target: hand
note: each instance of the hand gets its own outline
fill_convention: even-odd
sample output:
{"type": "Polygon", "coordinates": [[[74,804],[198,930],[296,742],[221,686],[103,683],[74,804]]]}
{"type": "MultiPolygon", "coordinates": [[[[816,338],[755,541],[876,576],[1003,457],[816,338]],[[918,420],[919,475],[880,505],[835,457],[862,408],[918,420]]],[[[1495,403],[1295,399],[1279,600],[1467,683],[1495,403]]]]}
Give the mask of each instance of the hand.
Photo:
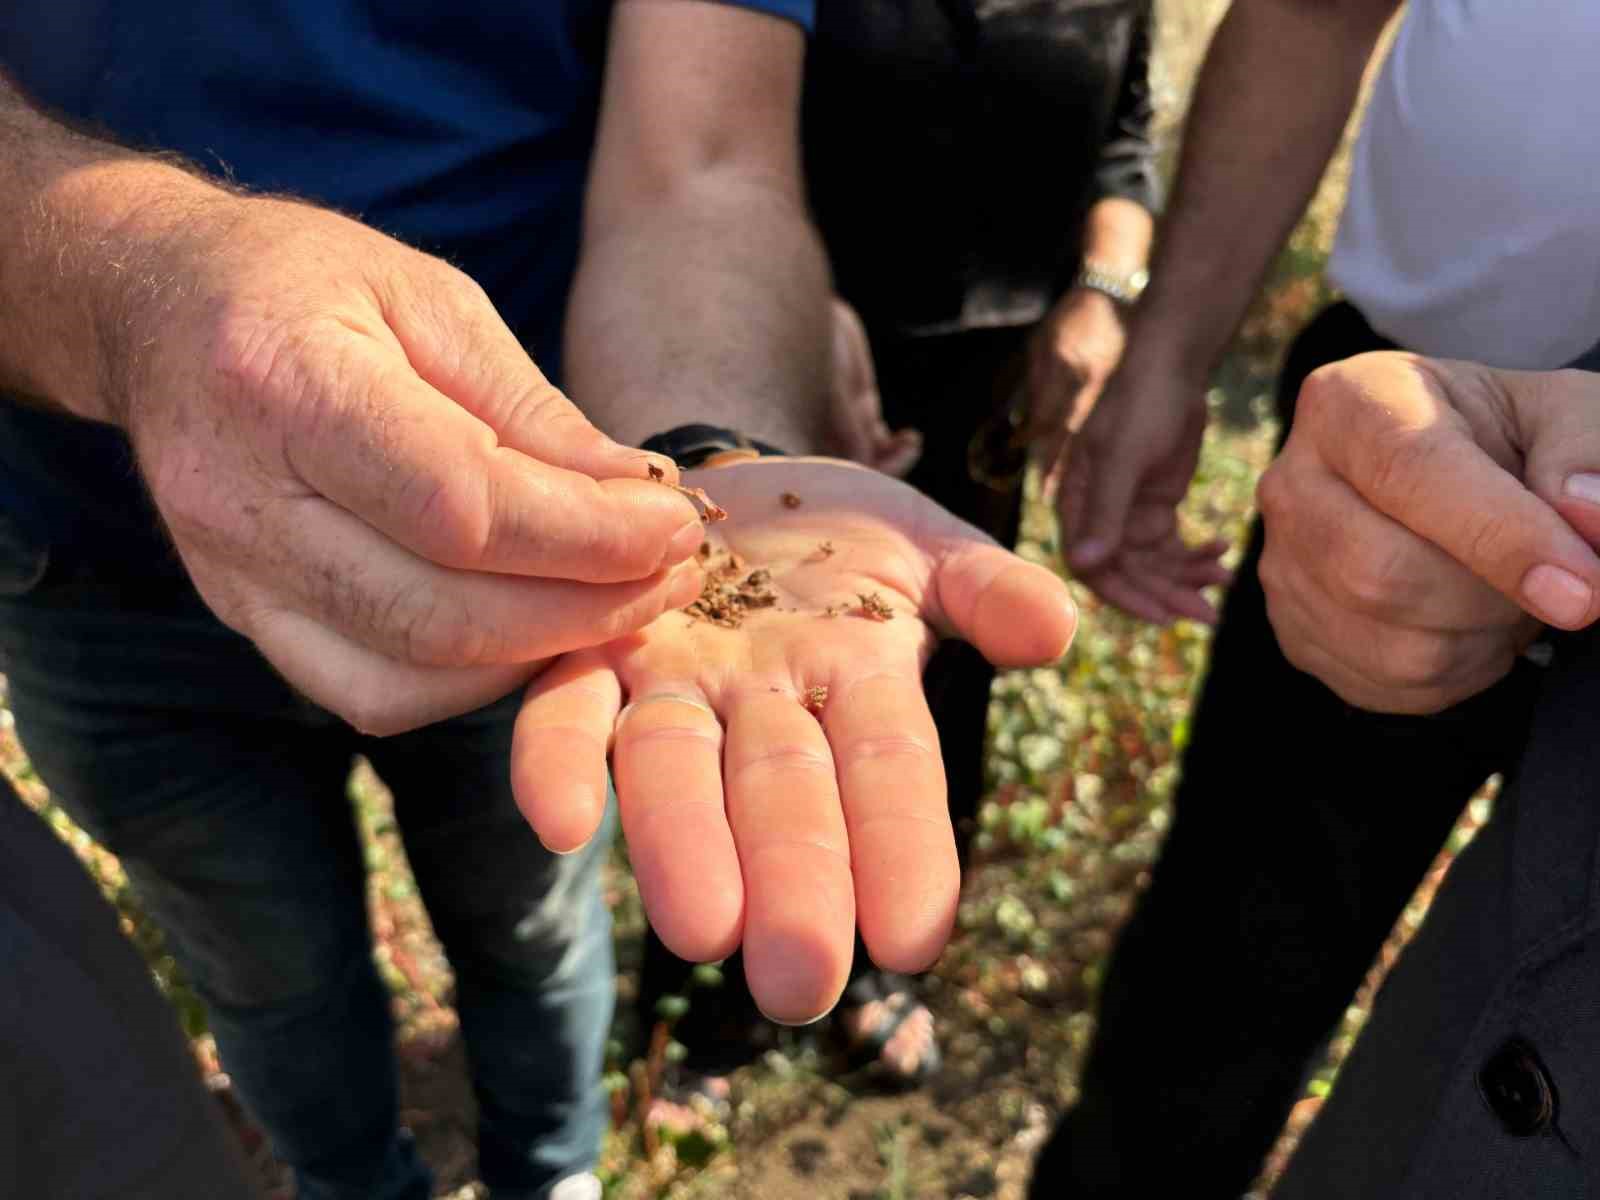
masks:
{"type": "Polygon", "coordinates": [[[624,634],[698,594],[699,523],[690,502],[645,478],[650,465],[675,480],[671,461],[614,444],[591,426],[533,365],[475,284],[453,268],[335,214],[293,202],[225,196],[164,242],[151,270],[174,282],[162,303],[128,315],[130,345],[148,347],[122,364],[123,418],[152,494],[200,594],[224,621],[250,638],[293,685],[364,730],[390,733],[476,707],[516,687],[543,657],[624,634]]]}
{"type": "Polygon", "coordinates": [[[770,606],[748,608],[735,629],[672,613],[608,645],[567,655],[531,686],[516,732],[512,780],[523,811],[545,844],[566,851],[590,838],[604,808],[608,743],[632,863],[649,917],[667,945],[686,959],[717,960],[743,944],[747,977],[761,1009],[776,1020],[801,1023],[828,1011],[846,983],[857,921],[873,960],[892,971],[919,971],[936,959],[949,935],[958,897],[959,875],[937,736],[921,687],[921,669],[940,634],[964,637],[999,666],[1046,664],[1066,652],[1076,618],[1064,582],[1045,569],[1026,563],[909,487],[876,472],[825,459],[766,459],[689,474],[732,514],[710,530],[710,579],[732,551],[741,562],[728,581],[748,580],[775,598],[770,606]],[[893,615],[878,621],[867,610],[881,603],[893,615]]]}
{"type": "Polygon", "coordinates": [[[870,346],[864,326],[851,306],[835,296],[832,302],[832,345],[833,367],[829,426],[832,433],[831,448],[837,455],[896,477],[905,477],[915,465],[922,453],[922,436],[918,430],[909,428],[891,432],[884,421],[870,346]]]}
{"type": "Polygon", "coordinates": [[[1122,313],[1110,296],[1088,288],[1073,288],[1063,295],[1036,329],[1030,341],[1027,368],[1029,418],[1025,434],[1043,460],[1058,467],[1070,433],[1080,429],[1121,360],[1127,337],[1122,313]]]}
{"type": "Polygon", "coordinates": [[[1217,562],[1227,545],[1219,540],[1195,547],[1186,546],[1178,530],[1176,510],[1188,489],[1198,461],[1206,420],[1202,385],[1158,364],[1130,360],[1105,386],[1078,433],[1067,438],[1065,450],[1052,470],[1063,552],[1075,576],[1107,602],[1148,621],[1164,624],[1183,617],[1214,625],[1217,613],[1201,589],[1228,582],[1230,574],[1217,562]]]}
{"type": "Polygon", "coordinates": [[[1513,373],[1396,353],[1379,352],[1321,369],[1306,380],[1286,448],[1260,482],[1259,496],[1267,535],[1260,571],[1274,628],[1287,658],[1357,707],[1396,713],[1434,713],[1484,690],[1503,676],[1544,624],[1579,629],[1600,616],[1600,563],[1590,545],[1600,544],[1600,475],[1600,381],[1579,372],[1513,373]]]}

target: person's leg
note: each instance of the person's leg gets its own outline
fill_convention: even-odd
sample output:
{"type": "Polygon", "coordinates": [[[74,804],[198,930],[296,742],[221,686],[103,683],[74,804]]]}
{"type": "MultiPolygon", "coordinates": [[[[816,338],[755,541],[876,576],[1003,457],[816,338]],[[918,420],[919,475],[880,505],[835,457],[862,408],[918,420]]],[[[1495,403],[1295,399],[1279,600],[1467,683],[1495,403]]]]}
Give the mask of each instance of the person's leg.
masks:
{"type": "MultiPolygon", "coordinates": [[[[1037,1159],[1032,1196],[1149,1196],[1157,1178],[1183,1177],[1191,1195],[1233,1197],[1247,1188],[1300,1091],[1309,1060],[1330,1034],[1401,910],[1472,792],[1507,762],[1526,720],[1534,670],[1524,664],[1498,687],[1449,713],[1434,718],[1394,718],[1358,713],[1284,659],[1272,634],[1255,569],[1261,542],[1259,522],[1225,606],[1175,802],[1174,824],[1146,892],[1114,949],[1098,1005],[1098,1028],[1075,1105],[1037,1159]]],[[[1280,401],[1288,410],[1305,374],[1319,364],[1384,345],[1346,305],[1315,321],[1296,344],[1282,375],[1280,401]]]]}
{"type": "Polygon", "coordinates": [[[612,840],[614,816],[582,851],[563,857],[544,850],[516,807],[509,784],[511,732],[520,697],[513,696],[489,708],[416,732],[366,744],[366,753],[395,796],[397,822],[425,904],[456,975],[456,999],[479,1107],[480,1174],[497,1200],[541,1196],[557,1181],[593,1167],[607,1115],[600,1078],[615,988],[610,918],[599,889],[599,872],[612,840]]]}
{"type": "Polygon", "coordinates": [[[345,787],[353,740],[340,724],[294,697],[242,639],[222,628],[192,597],[142,609],[120,608],[106,588],[44,590],[0,606],[0,663],[7,672],[19,736],[56,801],[120,859],[142,903],[163,928],[174,954],[204,1003],[227,1070],[279,1153],[296,1171],[302,1200],[409,1200],[429,1195],[429,1177],[397,1130],[397,1102],[388,997],[373,967],[364,903],[363,867],[345,787]]]}
{"type": "Polygon", "coordinates": [[[119,930],[114,915],[72,855],[0,778],[0,963],[0,1061],[5,1061],[5,1083],[0,1089],[0,1195],[12,1197],[70,1197],[86,1200],[232,1200],[260,1194],[215,1103],[205,1091],[172,1010],[153,988],[148,969],[119,930]]]}
{"type": "Polygon", "coordinates": [[[1520,760],[1510,771],[1493,819],[1453,865],[1422,926],[1379,992],[1373,1011],[1334,1087],[1273,1194],[1283,1200],[1432,1200],[1544,1197],[1559,1200],[1590,1195],[1600,1186],[1600,844],[1600,806],[1595,805],[1600,751],[1594,728],[1600,705],[1600,635],[1559,636],[1520,760]]]}

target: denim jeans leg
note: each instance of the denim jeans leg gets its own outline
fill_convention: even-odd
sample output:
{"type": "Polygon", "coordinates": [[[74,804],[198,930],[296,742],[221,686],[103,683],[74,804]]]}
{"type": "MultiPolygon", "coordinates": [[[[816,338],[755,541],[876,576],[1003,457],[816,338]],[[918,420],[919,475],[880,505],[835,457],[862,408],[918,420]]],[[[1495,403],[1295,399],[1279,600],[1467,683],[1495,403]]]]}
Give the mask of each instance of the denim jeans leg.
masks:
{"type": "Polygon", "coordinates": [[[133,613],[79,595],[56,604],[39,594],[0,605],[0,662],[8,673],[19,734],[41,776],[64,808],[119,857],[144,905],[158,921],[207,1011],[225,1064],[280,1155],[296,1169],[301,1200],[419,1200],[430,1193],[429,1177],[399,1133],[388,998],[374,970],[365,913],[363,864],[344,787],[355,739],[343,726],[294,697],[247,645],[194,604],[133,613]]]}
{"type": "Polygon", "coordinates": [[[613,1005],[614,977],[610,919],[599,890],[599,871],[612,839],[614,816],[583,851],[562,857],[543,849],[516,806],[509,785],[510,736],[519,698],[515,698],[435,727],[368,745],[368,755],[395,792],[397,821],[422,895],[456,974],[458,1006],[479,1109],[480,1174],[497,1200],[540,1197],[555,1181],[593,1166],[607,1117],[599,1077],[613,1005]]]}

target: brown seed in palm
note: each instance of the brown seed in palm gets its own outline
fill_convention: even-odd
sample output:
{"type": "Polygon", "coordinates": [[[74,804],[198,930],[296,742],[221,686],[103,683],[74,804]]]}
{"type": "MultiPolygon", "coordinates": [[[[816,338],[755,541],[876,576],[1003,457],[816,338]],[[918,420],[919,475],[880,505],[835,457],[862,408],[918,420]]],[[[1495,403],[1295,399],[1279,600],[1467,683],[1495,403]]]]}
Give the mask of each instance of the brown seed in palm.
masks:
{"type": "Polygon", "coordinates": [[[886,621],[892,619],[894,611],[881,597],[877,592],[867,594],[857,594],[860,602],[860,614],[865,618],[877,621],[886,621]]]}
{"type": "Polygon", "coordinates": [[[785,508],[796,509],[800,507],[803,502],[801,497],[795,493],[785,491],[781,496],[781,501],[785,508]]]}

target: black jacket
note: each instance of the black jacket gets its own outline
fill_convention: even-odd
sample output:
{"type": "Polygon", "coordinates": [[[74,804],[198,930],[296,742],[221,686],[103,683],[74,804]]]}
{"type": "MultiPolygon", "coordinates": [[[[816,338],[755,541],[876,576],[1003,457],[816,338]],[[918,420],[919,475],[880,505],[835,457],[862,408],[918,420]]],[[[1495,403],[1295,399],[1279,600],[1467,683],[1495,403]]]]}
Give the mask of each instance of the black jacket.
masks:
{"type": "Polygon", "coordinates": [[[1148,76],[1152,12],[1149,0],[820,0],[807,66],[804,111],[806,169],[813,207],[834,265],[838,290],[859,309],[870,327],[913,333],[1029,323],[1040,317],[1077,268],[1083,212],[1098,197],[1121,195],[1154,209],[1159,188],[1149,132],[1152,107],[1148,76]]]}

